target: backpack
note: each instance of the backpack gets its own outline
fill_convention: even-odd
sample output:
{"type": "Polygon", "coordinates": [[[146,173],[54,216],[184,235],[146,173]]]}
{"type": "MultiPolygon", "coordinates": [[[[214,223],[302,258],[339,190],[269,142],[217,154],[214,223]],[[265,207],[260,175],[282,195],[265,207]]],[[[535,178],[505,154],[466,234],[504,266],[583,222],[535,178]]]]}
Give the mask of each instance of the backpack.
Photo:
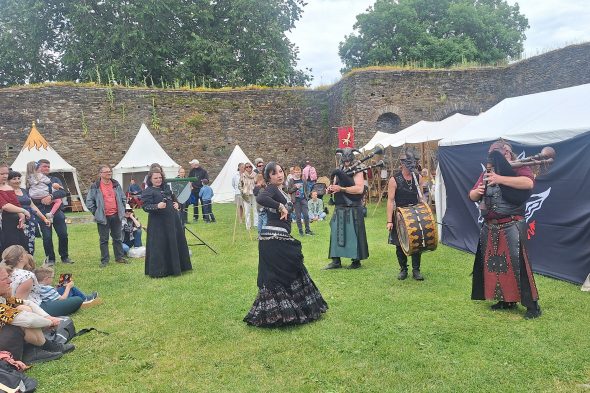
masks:
{"type": "Polygon", "coordinates": [[[69,342],[72,338],[76,336],[76,331],[73,320],[69,317],[65,316],[64,317],[60,317],[61,321],[58,326],[54,329],[45,332],[44,334],[47,340],[52,341],[63,344],[69,342]]]}

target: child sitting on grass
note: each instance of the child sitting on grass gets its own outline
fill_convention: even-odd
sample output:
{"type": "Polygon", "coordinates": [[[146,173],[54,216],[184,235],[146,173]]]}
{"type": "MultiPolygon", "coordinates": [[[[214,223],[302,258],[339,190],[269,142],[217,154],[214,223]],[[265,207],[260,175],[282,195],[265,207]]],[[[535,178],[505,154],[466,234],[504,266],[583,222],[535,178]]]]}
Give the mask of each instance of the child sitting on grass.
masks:
{"type": "Polygon", "coordinates": [[[315,191],[311,191],[311,200],[308,201],[309,213],[309,217],[311,222],[324,220],[326,214],[324,211],[323,201],[318,198],[318,193],[315,191]]]}
{"type": "Polygon", "coordinates": [[[51,285],[54,277],[54,269],[47,267],[36,268],[34,272],[39,283],[39,293],[43,302],[62,301],[71,297],[77,297],[82,298],[83,301],[80,307],[83,308],[91,307],[98,304],[102,303],[102,299],[99,298],[97,292],[93,292],[89,295],[85,295],[84,293],[74,286],[74,282],[71,280],[62,286],[56,288],[51,285]]]}

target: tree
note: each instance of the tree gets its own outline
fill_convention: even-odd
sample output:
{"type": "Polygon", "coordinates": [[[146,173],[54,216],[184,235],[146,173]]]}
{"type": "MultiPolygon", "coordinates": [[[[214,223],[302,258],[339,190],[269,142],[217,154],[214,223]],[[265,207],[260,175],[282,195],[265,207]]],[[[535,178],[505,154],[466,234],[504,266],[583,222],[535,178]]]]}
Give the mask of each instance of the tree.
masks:
{"type": "Polygon", "coordinates": [[[287,85],[306,85],[311,79],[310,72],[296,69],[298,49],[284,36],[301,16],[304,0],[82,0],[67,2],[60,0],[0,0],[0,86],[17,83],[66,80],[83,81],[111,80],[132,85],[157,85],[191,81],[196,84],[215,87],[260,84],[272,86],[287,85]]]}
{"type": "Polygon", "coordinates": [[[367,9],[366,13],[358,15],[354,28],[358,32],[346,36],[339,46],[339,54],[345,65],[344,72],[355,67],[401,63],[416,62],[425,67],[445,67],[464,62],[475,62],[489,64],[518,57],[523,52],[524,31],[529,27],[527,18],[520,13],[518,4],[511,6],[503,0],[376,0],[375,4],[367,9]]]}

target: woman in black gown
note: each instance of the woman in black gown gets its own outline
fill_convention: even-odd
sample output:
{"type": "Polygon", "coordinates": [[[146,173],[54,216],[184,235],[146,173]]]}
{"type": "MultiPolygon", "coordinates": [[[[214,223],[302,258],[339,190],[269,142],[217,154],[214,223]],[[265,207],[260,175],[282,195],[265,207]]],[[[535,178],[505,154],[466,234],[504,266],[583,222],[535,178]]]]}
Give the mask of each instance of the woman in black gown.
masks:
{"type": "Polygon", "coordinates": [[[0,213],[2,213],[2,217],[0,233],[0,253],[5,249],[12,245],[20,245],[27,248],[28,240],[24,231],[26,219],[30,219],[30,213],[21,207],[13,188],[7,182],[9,174],[9,168],[7,164],[0,162],[0,213]]]}
{"type": "Polygon", "coordinates": [[[263,327],[270,327],[308,323],[317,319],[326,311],[328,307],[304,266],[300,241],[290,236],[291,226],[287,205],[288,197],[280,188],[284,181],[284,173],[282,167],[274,162],[269,162],[264,169],[264,177],[268,185],[257,197],[257,202],[268,211],[268,223],[262,227],[259,238],[258,294],[251,309],[244,319],[248,324],[263,327]]]}
{"type": "Polygon", "coordinates": [[[161,171],[153,170],[147,175],[147,188],[142,192],[143,209],[149,214],[148,221],[145,263],[145,274],[155,278],[173,275],[178,276],[184,271],[192,269],[186,238],[180,220],[178,212],[179,204],[172,200],[172,193],[166,184],[161,171]]]}

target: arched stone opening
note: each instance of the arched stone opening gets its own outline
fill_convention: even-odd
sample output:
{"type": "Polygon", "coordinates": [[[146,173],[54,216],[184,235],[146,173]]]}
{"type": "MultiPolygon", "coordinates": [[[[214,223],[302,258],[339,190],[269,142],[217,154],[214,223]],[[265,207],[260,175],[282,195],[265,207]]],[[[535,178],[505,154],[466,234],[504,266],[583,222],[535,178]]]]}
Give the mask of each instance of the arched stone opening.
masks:
{"type": "Polygon", "coordinates": [[[401,118],[396,114],[391,112],[387,112],[380,115],[377,120],[376,125],[376,130],[378,131],[390,133],[395,133],[400,130],[401,118]]]}

